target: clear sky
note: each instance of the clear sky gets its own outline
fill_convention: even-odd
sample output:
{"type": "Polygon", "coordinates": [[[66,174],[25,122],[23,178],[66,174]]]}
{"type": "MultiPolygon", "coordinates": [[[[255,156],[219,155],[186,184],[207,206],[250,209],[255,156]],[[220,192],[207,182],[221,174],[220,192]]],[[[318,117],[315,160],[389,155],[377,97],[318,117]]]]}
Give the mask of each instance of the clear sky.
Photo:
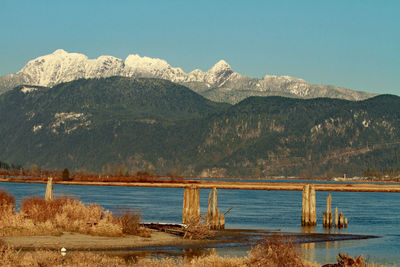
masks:
{"type": "Polygon", "coordinates": [[[134,54],[165,59],[174,67],[180,67],[188,72],[196,68],[207,70],[220,59],[224,59],[239,73],[254,77],[261,77],[266,74],[287,75],[304,79],[310,82],[335,85],[368,92],[400,94],[400,0],[372,1],[364,0],[306,1],[302,0],[248,1],[215,1],[166,0],[162,1],[94,0],[35,0],[0,0],[0,75],[17,72],[29,60],[61,48],[69,52],[83,53],[92,58],[105,54],[125,59],[128,54],[134,54]]]}

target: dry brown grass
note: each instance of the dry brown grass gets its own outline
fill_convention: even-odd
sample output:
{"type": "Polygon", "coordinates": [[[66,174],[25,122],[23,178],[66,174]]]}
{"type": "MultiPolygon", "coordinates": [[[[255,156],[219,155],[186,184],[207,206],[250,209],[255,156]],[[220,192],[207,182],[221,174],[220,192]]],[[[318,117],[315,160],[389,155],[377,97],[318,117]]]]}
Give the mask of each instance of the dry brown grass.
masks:
{"type": "MultiPolygon", "coordinates": [[[[86,205],[76,199],[63,197],[48,201],[35,197],[31,197],[22,200],[21,209],[19,213],[13,213],[14,205],[2,205],[5,207],[13,207],[11,208],[2,208],[3,212],[0,218],[0,236],[13,235],[58,235],[64,232],[73,232],[85,234],[104,236],[122,236],[126,234],[145,236],[150,236],[150,232],[147,229],[139,227],[140,217],[139,213],[130,210],[121,215],[116,217],[109,211],[105,211],[98,205],[86,205]]],[[[3,192],[3,199],[8,200],[13,200],[13,197],[3,192]]],[[[5,203],[14,203],[2,201],[5,203]]]]}
{"type": "Polygon", "coordinates": [[[132,210],[128,208],[124,207],[120,208],[119,206],[116,211],[115,216],[115,220],[122,228],[122,233],[125,234],[136,235],[144,237],[150,237],[150,233],[149,229],[140,226],[140,213],[137,211],[132,210]]]}
{"type": "Polygon", "coordinates": [[[46,229],[53,232],[74,232],[94,235],[117,236],[122,235],[122,227],[115,221],[110,212],[104,212],[102,207],[98,205],[84,205],[80,200],[65,197],[47,201],[43,199],[35,197],[31,197],[22,201],[20,214],[23,215],[25,220],[30,221],[35,225],[43,228],[46,233],[46,229]]]}
{"type": "Polygon", "coordinates": [[[0,247],[0,266],[11,266],[15,267],[24,266],[34,267],[61,266],[99,266],[101,267],[126,266],[125,262],[122,258],[105,256],[93,253],[75,253],[64,257],[58,252],[46,250],[41,250],[30,252],[24,252],[20,250],[16,250],[11,247],[5,246],[0,247]]]}
{"type": "Polygon", "coordinates": [[[213,231],[210,230],[208,226],[204,220],[205,219],[200,216],[191,216],[186,223],[187,227],[188,228],[185,228],[184,238],[191,239],[204,239],[213,236],[213,231]]]}
{"type": "MultiPolygon", "coordinates": [[[[298,262],[297,253],[293,255],[297,258],[295,261],[288,259],[280,259],[279,262],[274,261],[274,257],[267,259],[265,255],[258,255],[265,250],[258,247],[252,249],[248,257],[239,258],[235,257],[221,257],[215,254],[197,257],[190,259],[174,259],[170,258],[158,259],[151,259],[145,258],[139,259],[135,262],[127,261],[120,257],[88,252],[71,252],[67,251],[67,255],[63,257],[59,252],[55,251],[43,250],[29,251],[25,252],[0,243],[0,266],[27,266],[34,267],[39,266],[43,267],[54,266],[112,266],[153,267],[206,267],[210,266],[215,267],[242,267],[265,266],[320,266],[315,264],[310,264],[306,262],[298,262]],[[263,258],[262,261],[258,260],[254,262],[254,253],[258,253],[257,258],[263,258]]],[[[287,245],[287,242],[283,243],[277,239],[266,242],[273,245],[267,246],[269,250],[274,250],[278,249],[278,251],[268,251],[267,255],[283,253],[289,249],[293,249],[293,247],[287,245]]],[[[347,265],[327,265],[330,266],[351,266],[380,267],[383,266],[372,263],[367,264],[363,262],[364,265],[354,265],[355,262],[346,262],[347,265]]],[[[348,260],[347,256],[341,257],[339,263],[345,263],[340,261],[344,259],[348,260]]],[[[287,257],[294,256],[290,253],[286,253],[287,257]]],[[[261,244],[265,247],[265,243],[261,244]]]]}
{"type": "Polygon", "coordinates": [[[115,266],[152,267],[204,267],[208,266],[219,267],[237,267],[246,266],[244,258],[228,258],[211,255],[192,259],[184,262],[182,259],[174,259],[168,258],[157,260],[159,259],[140,259],[135,262],[128,262],[119,257],[111,256],[88,252],[67,252],[67,255],[64,257],[58,252],[46,250],[41,250],[24,252],[7,246],[0,246],[0,266],[27,266],[34,267],[39,266],[43,267],[52,266],[115,266]]]}
{"type": "Polygon", "coordinates": [[[282,266],[298,266],[300,267],[305,265],[302,258],[301,254],[297,248],[292,242],[289,238],[274,235],[266,238],[250,251],[248,257],[248,265],[251,266],[279,267],[282,266]]]}
{"type": "Polygon", "coordinates": [[[15,198],[7,192],[4,190],[0,190],[0,216],[3,216],[14,212],[15,204],[15,198]]]}

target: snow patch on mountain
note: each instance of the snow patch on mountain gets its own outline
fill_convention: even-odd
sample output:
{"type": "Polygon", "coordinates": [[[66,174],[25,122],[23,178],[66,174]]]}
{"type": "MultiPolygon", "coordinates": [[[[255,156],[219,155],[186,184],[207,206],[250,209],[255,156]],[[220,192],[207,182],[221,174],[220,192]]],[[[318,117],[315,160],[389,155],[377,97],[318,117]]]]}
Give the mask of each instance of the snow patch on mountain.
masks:
{"type": "Polygon", "coordinates": [[[62,125],[63,127],[64,133],[69,134],[74,131],[80,127],[88,127],[91,123],[91,121],[87,119],[86,115],[82,113],[78,113],[70,112],[68,113],[62,112],[60,113],[55,113],[54,117],[55,119],[53,122],[50,126],[52,132],[56,134],[58,134],[61,129],[62,125]]]}
{"type": "Polygon", "coordinates": [[[41,124],[37,125],[33,126],[32,132],[33,131],[35,133],[40,130],[41,130],[43,126],[44,125],[41,124]]]}
{"type": "Polygon", "coordinates": [[[34,87],[29,87],[25,86],[21,88],[21,92],[25,94],[27,94],[38,90],[38,89],[34,87]]]}

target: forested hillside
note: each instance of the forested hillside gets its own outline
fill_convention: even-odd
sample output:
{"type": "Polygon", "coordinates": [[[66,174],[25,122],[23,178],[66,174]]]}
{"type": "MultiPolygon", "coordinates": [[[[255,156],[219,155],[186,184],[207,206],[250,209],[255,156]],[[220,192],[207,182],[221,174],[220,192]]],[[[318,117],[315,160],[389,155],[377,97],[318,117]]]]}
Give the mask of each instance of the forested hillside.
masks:
{"type": "Polygon", "coordinates": [[[159,79],[111,77],[98,79],[83,79],[57,85],[52,88],[32,86],[20,86],[0,96],[0,160],[30,166],[34,164],[40,167],[76,170],[80,169],[108,173],[117,169],[124,173],[145,170],[160,174],[170,173],[192,175],[262,176],[287,176],[298,175],[309,176],[362,175],[366,169],[382,170],[400,169],[400,97],[385,95],[358,102],[324,98],[304,100],[280,97],[250,97],[235,105],[212,102],[181,85],[159,79]]]}

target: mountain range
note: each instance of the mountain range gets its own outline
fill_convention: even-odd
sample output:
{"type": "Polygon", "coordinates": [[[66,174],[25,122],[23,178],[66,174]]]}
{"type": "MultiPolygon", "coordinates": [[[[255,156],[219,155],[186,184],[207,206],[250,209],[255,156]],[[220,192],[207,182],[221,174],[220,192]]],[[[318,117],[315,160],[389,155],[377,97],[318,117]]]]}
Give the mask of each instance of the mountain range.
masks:
{"type": "Polygon", "coordinates": [[[362,100],[375,96],[373,94],[355,91],[349,89],[327,85],[310,84],[304,80],[287,76],[266,75],[262,78],[253,78],[234,72],[229,64],[222,59],[206,72],[198,69],[186,74],[181,68],[172,67],[164,60],[155,58],[143,57],[136,55],[130,55],[124,60],[111,56],[101,56],[96,59],[90,59],[85,55],[77,53],[69,53],[60,49],[50,54],[39,57],[30,61],[18,72],[0,77],[0,94],[10,90],[19,85],[29,85],[51,87],[58,84],[83,78],[87,79],[94,78],[104,78],[115,76],[142,78],[158,78],[168,80],[185,86],[208,99],[214,101],[235,104],[250,96],[281,96],[297,98],[308,98],[325,97],[352,100],[362,100]]]}
{"type": "MultiPolygon", "coordinates": [[[[265,97],[255,96],[249,97],[236,104],[214,102],[198,94],[182,84],[158,78],[116,77],[111,73],[109,78],[98,77],[77,79],[54,75],[51,79],[41,75],[46,67],[34,75],[29,72],[31,64],[45,64],[40,61],[29,62],[25,71],[15,74],[21,77],[37,77],[30,82],[42,85],[19,85],[0,95],[0,160],[28,167],[34,165],[44,168],[68,168],[75,171],[81,169],[106,173],[119,171],[123,173],[147,170],[159,174],[167,173],[208,176],[267,176],[271,175],[288,176],[309,176],[362,175],[368,168],[377,170],[400,169],[400,96],[382,95],[359,101],[328,98],[299,99],[276,96],[265,97]],[[43,85],[54,81],[54,86],[43,85]],[[68,82],[62,82],[63,79],[72,79],[68,82]]],[[[86,70],[92,69],[91,75],[96,75],[98,70],[88,63],[79,71],[80,75],[86,75],[86,70]]],[[[56,73],[68,72],[65,65],[56,65],[61,69],[56,73]]]]}

